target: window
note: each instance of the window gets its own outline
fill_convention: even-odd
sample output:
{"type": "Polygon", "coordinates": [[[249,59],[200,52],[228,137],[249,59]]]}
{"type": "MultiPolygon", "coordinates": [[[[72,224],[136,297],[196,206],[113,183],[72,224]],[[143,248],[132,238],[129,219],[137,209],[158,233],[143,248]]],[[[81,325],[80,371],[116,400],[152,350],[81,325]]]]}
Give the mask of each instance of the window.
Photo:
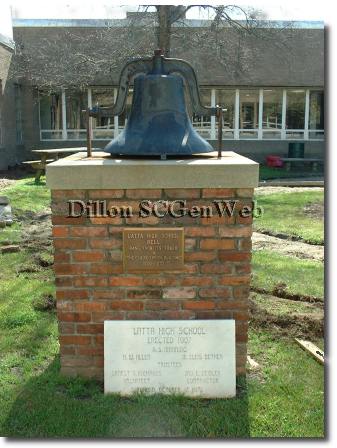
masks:
{"type": "Polygon", "coordinates": [[[282,117],[282,90],[266,89],[263,92],[263,110],[262,119],[263,139],[281,139],[282,117]]]}
{"type": "Polygon", "coordinates": [[[77,91],[66,90],[66,118],[67,136],[69,140],[85,139],[86,133],[86,118],[83,112],[87,107],[87,91],[83,92],[77,91]]]}
{"type": "Polygon", "coordinates": [[[220,106],[224,109],[223,114],[223,139],[234,139],[235,115],[235,90],[227,90],[216,90],[216,104],[220,106]]]}
{"type": "Polygon", "coordinates": [[[310,106],[309,113],[309,139],[319,139],[324,137],[324,93],[321,91],[310,91],[310,98],[309,102],[310,106]]]}
{"type": "Polygon", "coordinates": [[[240,90],[240,108],[239,119],[240,137],[245,138],[258,138],[258,128],[259,106],[259,90],[240,90]]]}
{"type": "MultiPolygon", "coordinates": [[[[193,126],[203,138],[208,139],[210,138],[211,126],[211,117],[206,115],[206,116],[202,115],[202,116],[194,114],[192,116],[192,122],[193,126]]],[[[202,87],[199,89],[200,93],[200,100],[202,105],[207,107],[211,107],[211,89],[202,87]]],[[[189,102],[189,98],[188,96],[187,105],[187,109],[191,108],[190,107],[189,102]]]]}
{"type": "Polygon", "coordinates": [[[60,93],[54,93],[50,94],[39,92],[40,119],[40,123],[41,139],[62,139],[62,102],[60,93]]]}
{"type": "Polygon", "coordinates": [[[287,90],[287,100],[286,123],[286,139],[303,139],[304,135],[305,108],[305,90],[298,89],[300,90],[287,90]]]}
{"type": "MultiPolygon", "coordinates": [[[[114,136],[114,117],[98,117],[92,119],[92,123],[93,139],[106,139],[111,140],[114,136]]],[[[114,89],[111,87],[96,87],[91,89],[92,99],[92,105],[93,107],[97,106],[102,108],[109,107],[113,107],[114,103],[114,89]]]]}

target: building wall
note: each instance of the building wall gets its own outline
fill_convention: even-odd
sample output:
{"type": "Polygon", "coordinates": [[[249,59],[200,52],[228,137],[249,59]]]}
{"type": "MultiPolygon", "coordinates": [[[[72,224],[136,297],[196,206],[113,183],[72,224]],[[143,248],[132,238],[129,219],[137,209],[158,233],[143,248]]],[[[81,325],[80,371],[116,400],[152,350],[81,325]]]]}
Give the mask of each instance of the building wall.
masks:
{"type": "Polygon", "coordinates": [[[11,47],[4,45],[0,42],[0,120],[0,170],[6,170],[9,165],[15,164],[16,158],[16,132],[15,123],[14,90],[14,85],[8,77],[9,74],[13,51],[11,47]]]}
{"type": "MultiPolygon", "coordinates": [[[[62,87],[78,89],[102,85],[117,86],[121,68],[130,57],[149,56],[155,47],[155,36],[153,27],[127,28],[120,23],[115,29],[102,26],[56,26],[26,26],[22,23],[14,28],[13,33],[17,48],[16,56],[3,58],[0,65],[6,66],[10,60],[12,76],[5,86],[2,101],[5,112],[6,145],[0,148],[0,167],[4,168],[35,157],[30,151],[35,148],[85,147],[85,140],[41,141],[40,136],[38,93],[37,87],[51,91],[62,87]],[[16,126],[14,86],[15,81],[21,84],[22,144],[16,144],[16,126]]],[[[188,60],[196,70],[199,82],[202,86],[247,88],[290,87],[311,87],[322,89],[324,84],[324,29],[298,29],[290,27],[286,29],[260,29],[254,34],[236,32],[229,28],[224,28],[217,35],[217,46],[214,41],[215,37],[205,26],[195,27],[175,27],[173,31],[171,56],[188,60]]],[[[289,141],[224,140],[224,149],[234,150],[262,162],[267,154],[287,154],[289,141]]],[[[324,150],[324,141],[306,141],[305,146],[305,155],[322,157],[324,150]]],[[[108,141],[94,141],[94,147],[103,148],[108,141]]]]}

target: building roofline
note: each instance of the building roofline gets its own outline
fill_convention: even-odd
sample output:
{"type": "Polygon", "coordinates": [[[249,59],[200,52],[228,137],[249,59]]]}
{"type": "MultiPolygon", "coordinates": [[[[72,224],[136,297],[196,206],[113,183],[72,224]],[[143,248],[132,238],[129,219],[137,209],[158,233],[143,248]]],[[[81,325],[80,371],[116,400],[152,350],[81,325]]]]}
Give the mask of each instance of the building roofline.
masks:
{"type": "MultiPolygon", "coordinates": [[[[12,21],[13,27],[85,27],[92,27],[96,28],[103,27],[123,27],[131,23],[134,23],[134,19],[130,18],[120,19],[40,19],[23,19],[13,18],[12,21]]],[[[264,20],[260,21],[250,21],[255,27],[268,28],[284,28],[307,29],[324,29],[324,21],[296,21],[264,20]]],[[[180,27],[184,26],[197,27],[204,27],[209,26],[212,22],[212,20],[206,20],[184,19],[174,24],[173,26],[180,27]]],[[[144,17],[140,22],[148,22],[149,24],[153,22],[153,17],[149,18],[144,17]]],[[[246,21],[238,21],[239,23],[246,24],[246,21]]]]}
{"type": "Polygon", "coordinates": [[[15,48],[15,42],[10,38],[0,33],[0,45],[13,52],[15,48]]]}

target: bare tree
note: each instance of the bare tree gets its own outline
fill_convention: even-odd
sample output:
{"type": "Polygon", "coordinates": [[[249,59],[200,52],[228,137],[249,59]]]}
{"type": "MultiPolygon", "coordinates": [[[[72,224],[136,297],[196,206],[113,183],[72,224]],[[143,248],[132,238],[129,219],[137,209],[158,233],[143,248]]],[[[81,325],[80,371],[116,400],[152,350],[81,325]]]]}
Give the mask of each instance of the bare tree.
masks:
{"type": "Polygon", "coordinates": [[[263,13],[253,9],[246,10],[236,5],[205,6],[157,5],[155,6],[140,6],[137,12],[128,14],[127,20],[115,21],[107,21],[106,26],[99,28],[80,28],[76,29],[60,28],[48,29],[46,33],[37,36],[32,33],[16,36],[16,52],[12,65],[11,76],[17,80],[28,82],[41,88],[51,90],[62,87],[85,87],[91,84],[117,84],[119,71],[126,61],[134,57],[151,56],[154,48],[161,48],[166,56],[177,56],[196,47],[206,62],[220,64],[225,69],[228,64],[234,65],[236,74],[244,73],[253,57],[249,49],[249,42],[252,38],[259,39],[261,44],[271,40],[273,32],[278,33],[279,29],[274,30],[263,25],[263,13]],[[185,14],[192,8],[198,8],[202,11],[208,11],[212,20],[204,21],[203,27],[190,26],[185,14]]]}

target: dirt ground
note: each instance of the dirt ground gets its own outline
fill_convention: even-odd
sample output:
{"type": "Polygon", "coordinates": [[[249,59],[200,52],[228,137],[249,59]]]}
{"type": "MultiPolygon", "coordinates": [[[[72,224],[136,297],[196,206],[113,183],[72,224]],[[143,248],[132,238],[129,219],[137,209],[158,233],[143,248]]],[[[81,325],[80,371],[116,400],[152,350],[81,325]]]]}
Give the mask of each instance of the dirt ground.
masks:
{"type": "Polygon", "coordinates": [[[273,186],[269,186],[263,187],[265,186],[261,187],[257,187],[255,190],[255,195],[266,195],[278,193],[291,193],[296,192],[315,191],[324,191],[324,187],[293,187],[273,186]]]}
{"type": "Polygon", "coordinates": [[[257,251],[260,250],[269,250],[276,251],[281,254],[295,257],[303,259],[312,259],[322,261],[324,260],[324,246],[307,244],[307,243],[299,241],[295,241],[283,239],[268,235],[256,232],[254,232],[252,238],[253,246],[253,250],[257,251]]]}

